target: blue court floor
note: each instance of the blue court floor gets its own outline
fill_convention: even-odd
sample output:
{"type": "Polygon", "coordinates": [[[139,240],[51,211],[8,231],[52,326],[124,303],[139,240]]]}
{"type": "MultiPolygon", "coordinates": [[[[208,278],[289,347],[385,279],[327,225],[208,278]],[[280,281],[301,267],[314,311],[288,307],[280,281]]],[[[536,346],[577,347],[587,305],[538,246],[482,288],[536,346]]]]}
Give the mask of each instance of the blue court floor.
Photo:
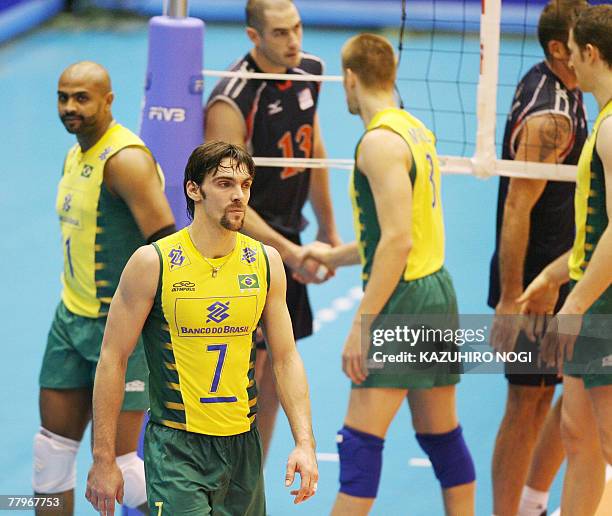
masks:
{"type": "MultiPolygon", "coordinates": [[[[110,72],[116,97],[114,109],[116,120],[137,131],[145,71],[147,36],[145,22],[138,20],[93,26],[64,20],[37,30],[0,48],[0,112],[4,117],[0,149],[0,252],[3,275],[0,299],[0,319],[5,337],[0,394],[2,412],[0,494],[26,494],[30,492],[32,438],[38,427],[37,376],[48,329],[60,292],[61,253],[58,224],[54,212],[55,194],[65,152],[74,140],[62,127],[56,113],[56,81],[63,68],[75,61],[86,59],[101,62],[110,72]]],[[[360,281],[357,267],[340,271],[331,282],[310,289],[319,331],[300,343],[311,386],[314,427],[320,454],[319,493],[310,502],[296,507],[283,483],[285,460],[293,444],[285,417],[281,415],[266,469],[266,485],[270,515],[327,514],[337,491],[338,463],[335,459],[335,433],[341,426],[350,387],[340,368],[340,353],[354,310],[360,281]]],[[[443,195],[447,233],[447,266],[455,281],[462,314],[490,313],[485,304],[489,261],[493,246],[497,179],[483,181],[470,177],[444,176],[443,195]]],[[[425,458],[414,438],[408,411],[404,406],[391,426],[386,445],[381,487],[373,515],[442,515],[440,492],[431,468],[411,459],[425,458]]],[[[485,516],[491,512],[490,463],[494,440],[505,400],[506,384],[502,376],[476,375],[465,377],[458,388],[459,415],[476,464],[478,478],[477,513],[485,516]]],[[[325,84],[320,99],[320,119],[330,158],[349,158],[362,130],[359,119],[347,113],[340,84],[325,84]]],[[[208,25],[206,30],[205,67],[221,70],[250,47],[241,27],[208,25]]],[[[342,43],[356,31],[305,29],[304,49],[321,56],[327,62],[327,73],[340,74],[339,53],[342,43]]],[[[464,117],[437,115],[436,119],[441,155],[472,148],[443,141],[474,139],[474,115],[464,117]]],[[[476,81],[478,39],[472,36],[463,41],[472,53],[459,60],[455,54],[441,52],[433,57],[433,74],[446,71],[465,80],[476,81]]],[[[343,239],[353,239],[346,171],[333,171],[331,180],[335,213],[343,239]]],[[[434,99],[459,109],[459,89],[465,110],[473,110],[475,86],[464,85],[443,87],[432,85],[434,99]]],[[[77,515],[95,514],[84,498],[85,481],[90,459],[88,434],[81,448],[78,463],[77,515]]],[[[422,83],[410,85],[409,81],[399,81],[407,105],[428,109],[428,101],[422,83]]],[[[427,67],[427,54],[419,50],[403,55],[400,77],[409,77],[427,67]]],[[[504,81],[514,83],[523,69],[535,61],[529,57],[517,66],[503,68],[504,81]]],[[[500,89],[500,111],[504,112],[510,104],[511,88],[500,89]]],[[[507,43],[519,49],[524,46],[530,54],[539,54],[535,41],[507,43]]],[[[560,484],[558,479],[552,491],[551,510],[558,506],[560,484]]],[[[451,36],[439,38],[435,45],[457,48],[451,36]]],[[[416,47],[427,47],[430,39],[417,37],[410,40],[416,47]]],[[[315,223],[306,230],[306,240],[313,237],[315,223]]],[[[415,113],[431,124],[431,116],[415,113]]],[[[209,92],[213,83],[208,80],[205,91],[209,92]]]]}

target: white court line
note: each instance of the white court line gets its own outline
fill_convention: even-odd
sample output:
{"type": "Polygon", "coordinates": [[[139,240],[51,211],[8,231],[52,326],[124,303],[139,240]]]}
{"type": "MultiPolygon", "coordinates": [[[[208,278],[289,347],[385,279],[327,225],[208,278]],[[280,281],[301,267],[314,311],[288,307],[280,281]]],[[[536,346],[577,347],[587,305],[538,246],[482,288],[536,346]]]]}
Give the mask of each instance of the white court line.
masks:
{"type": "Polygon", "coordinates": [[[413,467],[431,467],[432,465],[429,459],[425,458],[411,458],[409,461],[409,465],[413,467]]]}
{"type": "MultiPolygon", "coordinates": [[[[339,457],[338,453],[331,453],[321,452],[316,454],[317,460],[321,462],[339,462],[339,457]]],[[[429,459],[425,458],[414,457],[409,460],[409,466],[414,467],[431,467],[431,463],[429,459]]]]}
{"type": "Polygon", "coordinates": [[[340,296],[332,300],[330,306],[321,309],[316,312],[313,322],[313,332],[318,332],[323,325],[335,321],[338,317],[340,313],[352,309],[355,304],[364,296],[361,287],[355,286],[349,289],[344,296],[340,296]]]}
{"type": "Polygon", "coordinates": [[[317,453],[316,456],[318,461],[325,462],[339,462],[339,457],[338,453],[317,453]]]}

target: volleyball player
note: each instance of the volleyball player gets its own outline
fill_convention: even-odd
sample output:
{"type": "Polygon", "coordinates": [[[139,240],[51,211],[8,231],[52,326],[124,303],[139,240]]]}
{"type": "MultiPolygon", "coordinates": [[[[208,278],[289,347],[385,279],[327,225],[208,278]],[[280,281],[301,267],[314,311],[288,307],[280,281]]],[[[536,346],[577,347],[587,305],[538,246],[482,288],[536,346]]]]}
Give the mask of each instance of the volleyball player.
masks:
{"type": "Polygon", "coordinates": [[[301,487],[293,492],[297,504],[316,493],[317,469],[307,381],[303,365],[295,346],[285,296],[285,275],[278,251],[238,232],[243,224],[254,173],[253,159],[239,146],[212,141],[195,149],[186,165],[184,185],[188,209],[193,221],[190,226],[149,246],[140,247],[127,264],[111,307],[94,388],[94,463],[89,474],[87,496],[97,510],[113,515],[115,498],[120,502],[123,490],[120,472],[112,458],[127,361],[142,330],[145,337],[145,349],[151,377],[151,417],[146,430],[144,450],[149,506],[152,514],[177,516],[213,514],[265,516],[261,445],[256,425],[257,393],[254,377],[255,348],[251,336],[262,318],[279,396],[293,432],[295,447],[288,458],[285,485],[292,485],[296,471],[301,475],[301,487]]]}
{"type": "MultiPolygon", "coordinates": [[[[530,342],[523,332],[517,335],[511,331],[510,316],[518,314],[520,309],[517,299],[529,282],[539,274],[544,267],[571,247],[574,235],[574,183],[567,182],[501,177],[498,196],[496,248],[492,258],[488,304],[502,317],[496,319],[492,333],[493,345],[502,349],[504,340],[518,351],[530,351],[537,357],[538,344],[530,342]],[[507,330],[510,336],[502,335],[507,330]]],[[[586,120],[581,91],[577,90],[575,74],[568,64],[569,52],[567,45],[570,27],[577,10],[587,4],[581,0],[553,0],[544,9],[539,18],[537,34],[546,59],[531,68],[518,84],[506,124],[502,158],[549,163],[576,164],[587,135],[586,120]]],[[[522,363],[520,374],[507,365],[505,374],[509,384],[505,413],[498,432],[492,462],[493,495],[493,513],[499,516],[537,516],[546,511],[549,489],[564,458],[559,430],[561,406],[561,397],[551,410],[551,403],[555,387],[561,380],[554,370],[545,372],[534,359],[532,368],[522,363]]],[[[567,288],[563,288],[555,310],[560,308],[568,293],[567,288]]]]}
{"type": "MultiPolygon", "coordinates": [[[[363,515],[368,513],[376,497],[381,473],[384,442],[387,429],[404,400],[408,400],[418,443],[428,456],[442,488],[446,514],[474,514],[475,472],[471,456],[464,440],[455,410],[455,386],[460,376],[446,369],[430,371],[408,365],[400,373],[368,374],[363,367],[364,350],[360,338],[370,330],[362,316],[394,315],[412,318],[421,314],[437,314],[457,323],[457,307],[454,288],[450,276],[444,267],[444,233],[440,191],[440,172],[433,134],[415,117],[396,107],[394,88],[396,65],[393,49],[385,38],[369,33],[350,38],[342,50],[344,85],[349,111],[361,117],[366,130],[355,151],[356,162],[350,182],[357,241],[329,249],[314,248],[308,253],[333,269],[339,266],[361,263],[365,291],[342,352],[343,371],[352,381],[349,405],[343,427],[337,434],[340,463],[340,489],[331,514],[338,515],[363,515]]],[[[453,345],[437,342],[441,349],[453,345]]]]}
{"type": "MultiPolygon", "coordinates": [[[[319,82],[231,79],[222,79],[212,92],[207,105],[205,135],[207,141],[217,140],[242,144],[255,156],[294,158],[326,158],[316,111],[320,86],[319,82]]],[[[327,169],[306,169],[288,166],[284,168],[260,167],[253,188],[243,232],[279,250],[286,268],[287,278],[287,302],[292,319],[294,336],[298,340],[312,335],[312,313],[305,285],[295,280],[292,273],[298,273],[304,282],[320,282],[316,275],[317,264],[303,264],[304,254],[299,235],[307,223],[302,214],[305,202],[309,198],[318,223],[317,240],[333,245],[340,243],[333,217],[327,169]]],[[[235,71],[321,75],[324,63],[317,57],[302,51],[302,25],[299,13],[291,0],[248,0],[246,7],[246,32],[253,45],[252,50],[231,67],[235,71]]],[[[266,456],[271,440],[278,407],[278,402],[263,339],[259,338],[256,371],[260,397],[259,426],[266,456]]]]}
{"type": "MultiPolygon", "coordinates": [[[[57,95],[59,116],[67,131],[76,136],[77,142],[67,153],[58,190],[56,206],[60,221],[64,259],[62,278],[63,290],[49,334],[40,374],[40,407],[41,427],[34,439],[33,489],[36,493],[58,495],[64,500],[61,514],[73,514],[77,450],[91,415],[93,382],[109,306],[115,293],[121,272],[129,257],[139,246],[175,231],[172,213],[163,192],[163,177],[150,152],[139,137],[115,121],[110,110],[114,98],[108,73],[101,65],[91,62],[79,62],[65,69],[59,79],[57,95]]],[[[138,507],[146,501],[143,463],[136,451],[144,410],[148,407],[147,372],[142,345],[139,341],[127,363],[127,375],[120,388],[126,393],[118,420],[119,433],[111,452],[125,480],[125,504],[130,507],[138,507]]]]}
{"type": "Polygon", "coordinates": [[[570,292],[542,341],[542,359],[563,371],[564,395],[562,410],[561,433],[567,459],[561,507],[564,514],[594,514],[604,489],[605,463],[612,464],[612,325],[609,318],[612,313],[612,226],[608,223],[612,209],[612,5],[589,6],[578,17],[569,39],[570,66],[574,69],[580,89],[594,95],[600,111],[579,159],[575,203],[576,234],[572,250],[549,265],[529,286],[521,298],[525,311],[548,309],[555,305],[560,285],[570,282],[570,292]]]}

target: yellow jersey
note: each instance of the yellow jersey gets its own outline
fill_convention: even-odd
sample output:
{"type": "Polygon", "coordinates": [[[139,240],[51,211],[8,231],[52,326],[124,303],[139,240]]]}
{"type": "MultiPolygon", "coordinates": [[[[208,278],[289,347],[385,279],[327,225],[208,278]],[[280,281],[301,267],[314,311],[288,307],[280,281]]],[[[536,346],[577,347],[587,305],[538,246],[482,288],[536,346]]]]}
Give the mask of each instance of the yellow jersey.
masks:
{"type": "Polygon", "coordinates": [[[186,228],[153,244],[159,255],[161,270],[158,290],[153,307],[143,330],[146,354],[150,372],[151,420],[172,428],[210,435],[234,435],[248,431],[254,423],[257,409],[257,394],[254,377],[255,349],[252,337],[265,305],[269,282],[269,270],[268,259],[263,244],[237,232],[235,247],[229,255],[216,259],[205,259],[196,248],[186,228]],[[213,277],[213,265],[218,268],[218,273],[213,277]]]}
{"type": "Polygon", "coordinates": [[[574,202],[575,206],[575,238],[569,260],[569,266],[570,278],[577,281],[582,278],[597,244],[608,223],[604,169],[601,159],[596,150],[597,135],[601,124],[605,118],[612,115],[612,102],[608,102],[599,114],[596,120],[592,131],[582,149],[578,164],[577,182],[574,202]]]}
{"type": "MultiPolygon", "coordinates": [[[[62,299],[68,310],[77,315],[94,318],[106,316],[123,268],[134,251],[145,242],[129,208],[123,200],[109,191],[104,184],[104,168],[108,159],[126,147],[139,147],[149,152],[142,140],[132,132],[119,124],[113,124],[104,134],[96,144],[83,153],[78,142],[70,149],[65,160],[62,177],[59,184],[55,208],[60,221],[64,259],[62,299]]],[[[163,176],[159,166],[160,188],[163,188],[163,176]]]]}
{"type": "MultiPolygon", "coordinates": [[[[444,228],[440,189],[441,177],[435,144],[435,136],[422,122],[407,112],[397,108],[390,108],[378,112],[367,126],[366,132],[379,128],[387,129],[397,134],[406,142],[412,153],[413,164],[409,174],[412,186],[412,247],[407,260],[402,279],[408,281],[424,277],[437,271],[444,265],[444,228]]],[[[354,225],[362,263],[362,280],[367,283],[381,232],[372,191],[367,178],[355,165],[350,181],[350,196],[352,201],[354,225]]],[[[361,139],[355,151],[355,161],[357,162],[361,139]]]]}

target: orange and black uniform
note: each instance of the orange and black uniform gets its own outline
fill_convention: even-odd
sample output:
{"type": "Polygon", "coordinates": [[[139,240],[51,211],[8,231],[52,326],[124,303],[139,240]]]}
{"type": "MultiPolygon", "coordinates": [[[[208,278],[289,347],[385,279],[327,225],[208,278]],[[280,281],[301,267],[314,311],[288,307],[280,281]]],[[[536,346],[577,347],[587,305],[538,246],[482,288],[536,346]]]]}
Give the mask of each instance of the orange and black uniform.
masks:
{"type": "MultiPolygon", "coordinates": [[[[314,122],[320,87],[320,83],[313,81],[284,81],[234,78],[225,78],[218,83],[209,97],[207,107],[221,100],[236,109],[245,122],[247,134],[245,144],[250,153],[257,157],[292,158],[311,158],[314,144],[314,122]]],[[[307,223],[301,212],[308,197],[310,180],[310,169],[259,167],[252,187],[249,205],[274,229],[296,244],[300,244],[300,233],[307,223]]],[[[312,334],[312,314],[305,286],[295,281],[287,270],[287,303],[292,320],[295,339],[306,337],[312,334]]],[[[288,74],[305,75],[322,75],[323,63],[318,57],[304,53],[299,66],[287,70],[288,74]]],[[[261,72],[251,55],[247,55],[230,67],[232,71],[261,72]]]]}

